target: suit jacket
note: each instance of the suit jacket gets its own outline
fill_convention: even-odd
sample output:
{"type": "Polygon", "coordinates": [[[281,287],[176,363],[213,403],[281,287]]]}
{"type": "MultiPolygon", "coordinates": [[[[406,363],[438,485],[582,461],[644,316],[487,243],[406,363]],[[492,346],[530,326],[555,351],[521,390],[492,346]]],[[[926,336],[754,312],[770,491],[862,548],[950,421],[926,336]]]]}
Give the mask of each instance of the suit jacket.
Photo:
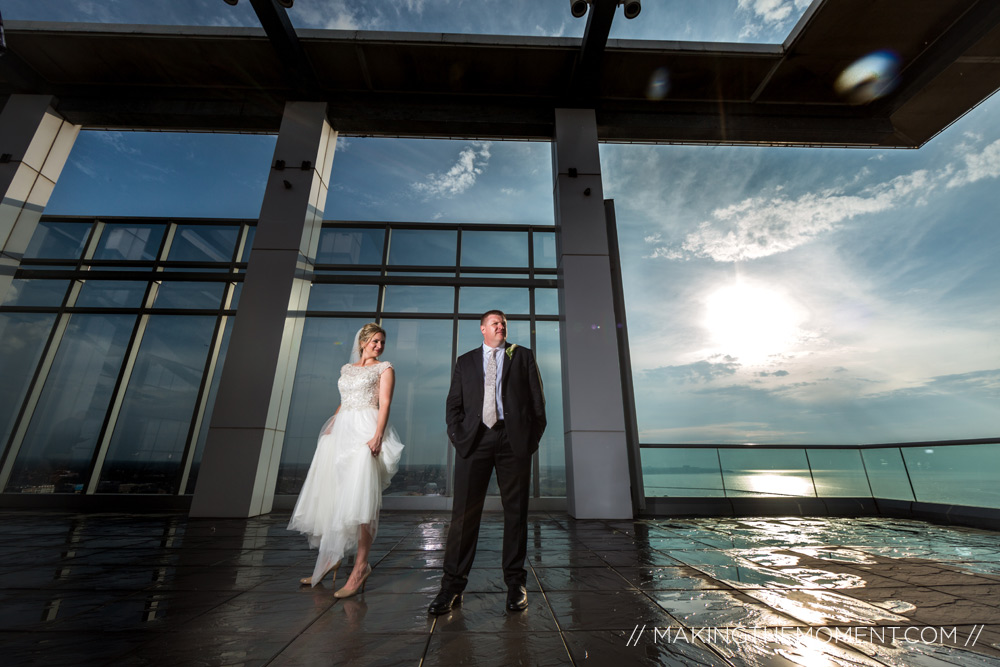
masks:
{"type": "MultiPolygon", "coordinates": [[[[546,424],[544,396],[540,377],[532,350],[517,345],[512,354],[504,359],[500,390],[506,430],[513,450],[518,456],[529,456],[536,451],[546,424]]],[[[467,458],[475,448],[482,420],[484,392],[483,350],[481,345],[459,357],[456,363],[446,404],[446,419],[449,438],[461,457],[467,458]]],[[[505,353],[510,344],[505,342],[505,353]]]]}

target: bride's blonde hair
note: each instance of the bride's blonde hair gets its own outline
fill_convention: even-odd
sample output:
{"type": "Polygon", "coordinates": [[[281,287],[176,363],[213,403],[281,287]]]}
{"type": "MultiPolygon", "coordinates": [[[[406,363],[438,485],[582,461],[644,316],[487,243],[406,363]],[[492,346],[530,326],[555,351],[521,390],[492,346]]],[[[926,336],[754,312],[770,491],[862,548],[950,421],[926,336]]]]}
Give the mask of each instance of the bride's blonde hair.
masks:
{"type": "Polygon", "coordinates": [[[380,333],[387,338],[387,335],[384,329],[376,323],[372,322],[364,325],[359,332],[358,337],[358,353],[360,354],[363,350],[364,346],[370,341],[373,336],[380,333]]]}

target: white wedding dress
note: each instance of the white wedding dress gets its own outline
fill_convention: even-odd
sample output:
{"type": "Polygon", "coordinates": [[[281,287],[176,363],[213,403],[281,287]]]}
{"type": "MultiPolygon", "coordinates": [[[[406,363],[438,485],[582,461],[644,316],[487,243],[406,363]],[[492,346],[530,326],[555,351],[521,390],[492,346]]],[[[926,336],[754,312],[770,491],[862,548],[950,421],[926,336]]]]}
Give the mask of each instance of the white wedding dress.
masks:
{"type": "Polygon", "coordinates": [[[384,490],[397,470],[403,447],[395,430],[389,425],[385,428],[380,455],[373,457],[367,443],[375,434],[378,415],[379,385],[381,374],[392,365],[387,361],[366,366],[343,365],[338,383],[341,399],[340,410],[323,426],[311,465],[292,514],[288,529],[306,533],[311,548],[320,549],[311,581],[317,582],[324,573],[347,553],[357,548],[359,527],[366,523],[374,539],[384,490]]]}

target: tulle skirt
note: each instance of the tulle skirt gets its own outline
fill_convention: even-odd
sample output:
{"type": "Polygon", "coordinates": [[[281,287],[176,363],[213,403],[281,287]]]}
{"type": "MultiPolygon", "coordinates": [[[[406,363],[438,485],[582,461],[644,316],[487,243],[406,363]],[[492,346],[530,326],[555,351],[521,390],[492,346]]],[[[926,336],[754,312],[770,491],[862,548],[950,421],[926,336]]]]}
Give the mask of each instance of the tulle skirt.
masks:
{"type": "Polygon", "coordinates": [[[373,457],[366,443],[374,436],[379,411],[371,409],[341,410],[322,430],[310,468],[297,500],[288,528],[306,534],[311,548],[319,550],[312,581],[317,582],[322,574],[346,554],[357,549],[360,525],[367,525],[373,539],[377,530],[378,515],[382,502],[382,494],[397,470],[403,447],[395,430],[389,425],[384,432],[381,451],[378,457],[373,457]]]}

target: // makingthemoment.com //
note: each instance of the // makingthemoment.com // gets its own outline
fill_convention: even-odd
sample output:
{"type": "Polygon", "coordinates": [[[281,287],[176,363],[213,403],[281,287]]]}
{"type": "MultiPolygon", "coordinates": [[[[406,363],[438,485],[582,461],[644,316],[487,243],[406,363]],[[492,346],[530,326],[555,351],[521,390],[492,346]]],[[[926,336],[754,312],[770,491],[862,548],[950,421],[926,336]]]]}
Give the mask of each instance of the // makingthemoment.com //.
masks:
{"type": "Polygon", "coordinates": [[[626,642],[626,646],[637,646],[641,643],[693,643],[698,641],[710,644],[739,644],[786,640],[796,638],[813,638],[825,643],[849,642],[876,642],[880,644],[892,644],[900,642],[968,647],[974,647],[985,625],[973,625],[969,632],[961,631],[956,627],[930,626],[857,626],[835,627],[705,627],[701,628],[657,627],[637,624],[626,642]]]}

